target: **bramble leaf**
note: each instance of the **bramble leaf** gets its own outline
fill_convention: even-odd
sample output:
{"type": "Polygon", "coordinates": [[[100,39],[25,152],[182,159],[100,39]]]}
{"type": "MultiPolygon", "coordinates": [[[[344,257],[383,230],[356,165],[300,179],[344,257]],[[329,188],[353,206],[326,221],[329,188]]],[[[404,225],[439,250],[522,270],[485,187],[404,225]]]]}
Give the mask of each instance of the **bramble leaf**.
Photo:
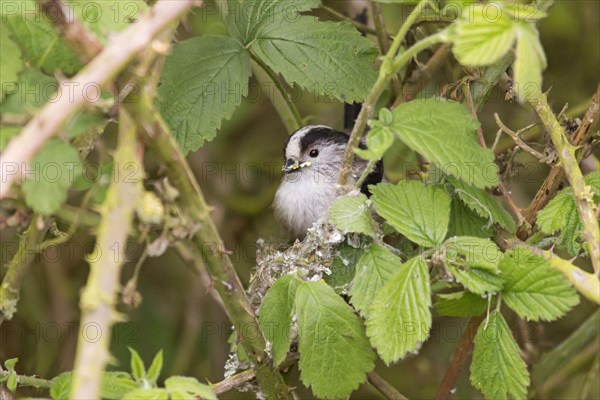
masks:
{"type": "Polygon", "coordinates": [[[507,252],[499,265],[506,283],[503,292],[503,301],[520,316],[535,321],[542,320],[551,321],[565,315],[568,311],[579,303],[579,297],[576,292],[560,271],[550,267],[549,262],[541,256],[532,253],[524,248],[517,248],[507,252]]]}
{"type": "Polygon", "coordinates": [[[9,31],[4,22],[0,22],[0,41],[2,42],[2,46],[0,46],[0,87],[1,91],[0,96],[0,102],[4,99],[4,95],[10,87],[10,84],[17,81],[19,72],[22,70],[24,65],[21,56],[21,51],[9,36],[9,31]]]}
{"type": "Polygon", "coordinates": [[[375,235],[374,222],[371,216],[367,197],[363,193],[356,195],[349,195],[338,197],[331,206],[329,210],[329,215],[330,221],[333,225],[344,233],[362,233],[371,236],[375,235]]]}
{"type": "Polygon", "coordinates": [[[300,332],[299,346],[301,379],[304,384],[311,387],[315,396],[319,398],[347,398],[366,378],[366,374],[374,368],[375,355],[365,334],[363,325],[350,306],[327,285],[320,282],[301,282],[296,295],[296,311],[300,332]]]}
{"type": "Polygon", "coordinates": [[[505,320],[497,310],[490,314],[489,321],[481,324],[475,337],[474,344],[473,358],[470,369],[470,379],[473,386],[482,392],[486,399],[500,400],[509,398],[522,399],[527,397],[527,387],[530,382],[526,364],[520,356],[518,347],[505,320]]]}
{"type": "Polygon", "coordinates": [[[356,263],[356,271],[352,287],[350,291],[351,298],[350,303],[364,316],[368,316],[368,310],[375,296],[389,279],[402,265],[401,260],[383,245],[374,242],[360,257],[356,263]]]}
{"type": "Polygon", "coordinates": [[[224,36],[205,35],[186,40],[175,45],[166,60],[158,90],[161,114],[171,129],[180,147],[185,153],[198,149],[205,140],[211,140],[215,137],[223,119],[230,118],[234,111],[248,91],[248,79],[251,73],[249,55],[242,45],[232,38],[224,36]]]}
{"type": "Polygon", "coordinates": [[[171,399],[176,400],[182,400],[199,397],[204,400],[217,400],[217,398],[210,386],[201,383],[193,377],[173,376],[165,380],[165,386],[166,390],[169,394],[171,399]]]}
{"type": "Polygon", "coordinates": [[[498,184],[497,169],[492,151],[481,147],[477,140],[476,131],[479,126],[479,122],[473,118],[465,106],[459,103],[438,98],[414,100],[400,105],[393,110],[394,121],[391,128],[399,138],[412,150],[421,154],[444,173],[454,176],[479,188],[492,187],[498,184]]]}
{"type": "Polygon", "coordinates": [[[450,208],[450,198],[443,189],[414,181],[400,182],[396,185],[388,184],[379,184],[371,187],[372,195],[371,199],[379,215],[386,219],[389,224],[412,241],[423,246],[432,246],[442,243],[446,235],[449,220],[450,208]]]}
{"type": "Polygon", "coordinates": [[[437,294],[437,300],[434,304],[434,308],[439,315],[455,317],[468,317],[479,316],[486,312],[488,305],[488,301],[481,296],[472,293],[468,291],[463,291],[446,294],[437,294]]]}
{"type": "Polygon", "coordinates": [[[82,172],[82,165],[78,151],[65,141],[58,139],[50,139],[34,157],[29,168],[36,172],[28,176],[22,186],[26,203],[40,214],[49,215],[57,211],[67,198],[67,191],[76,178],[82,172]]]}
{"type": "Polygon", "coordinates": [[[484,191],[452,177],[447,178],[454,188],[454,192],[462,202],[481,217],[485,218],[490,222],[498,224],[512,234],[516,231],[516,224],[508,212],[501,207],[491,195],[484,191]]]}
{"type": "Polygon", "coordinates": [[[259,325],[266,338],[272,345],[273,362],[276,367],[283,362],[288,352],[292,340],[291,333],[291,327],[295,296],[300,281],[292,275],[287,275],[278,279],[267,292],[261,306],[259,316],[259,325]]]}
{"type": "Polygon", "coordinates": [[[416,256],[408,261],[396,272],[389,279],[376,295],[369,309],[369,314],[366,321],[367,334],[382,360],[388,365],[404,357],[407,353],[416,351],[423,342],[428,338],[432,320],[430,308],[431,304],[430,287],[428,267],[422,258],[416,256]]]}

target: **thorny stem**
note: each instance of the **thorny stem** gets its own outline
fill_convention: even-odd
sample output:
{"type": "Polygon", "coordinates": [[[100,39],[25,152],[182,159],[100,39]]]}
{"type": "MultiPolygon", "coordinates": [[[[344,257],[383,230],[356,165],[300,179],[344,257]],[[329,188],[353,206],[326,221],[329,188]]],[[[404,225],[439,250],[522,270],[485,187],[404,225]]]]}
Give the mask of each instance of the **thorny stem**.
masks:
{"type": "Polygon", "coordinates": [[[555,148],[562,167],[570,184],[573,189],[576,202],[579,213],[583,222],[583,234],[588,244],[595,275],[600,276],[600,229],[595,215],[594,208],[593,197],[590,188],[586,185],[575,154],[576,147],[571,144],[563,128],[558,121],[555,116],[547,101],[546,95],[542,93],[531,104],[548,131],[551,140],[555,148]]]}
{"type": "Polygon", "coordinates": [[[16,311],[16,305],[19,299],[20,288],[30,266],[39,250],[39,245],[48,230],[48,226],[43,220],[41,216],[34,214],[28,227],[21,238],[19,242],[18,248],[9,265],[8,270],[0,286],[0,326],[4,319],[11,319],[16,311]]]}
{"type": "MultiPolygon", "coordinates": [[[[177,1],[159,0],[150,11],[139,17],[137,22],[121,32],[114,35],[105,49],[67,83],[76,87],[84,87],[93,81],[96,86],[105,87],[133,60],[141,53],[147,50],[155,36],[163,30],[168,24],[177,19],[194,5],[199,4],[200,0],[185,0],[177,1]]],[[[90,103],[85,91],[76,90],[73,96],[59,96],[57,101],[47,103],[28,123],[22,130],[19,135],[11,140],[0,156],[0,165],[16,165],[18,170],[13,174],[8,174],[0,187],[0,199],[6,197],[13,183],[24,176],[23,169],[28,167],[32,158],[42,147],[46,141],[60,133],[62,127],[70,116],[90,103]]],[[[66,87],[59,87],[64,93],[68,91],[66,87]]]]}
{"type": "Polygon", "coordinates": [[[416,43],[407,50],[397,57],[393,58],[399,47],[403,37],[418,14],[415,10],[420,10],[424,2],[422,1],[409,16],[401,28],[384,59],[380,69],[379,75],[369,95],[363,104],[351,133],[348,144],[345,150],[344,156],[341,167],[338,183],[340,192],[343,192],[347,184],[354,156],[354,150],[358,145],[360,141],[368,119],[377,101],[387,86],[388,83],[398,70],[413,58],[418,53],[434,44],[446,40],[447,36],[447,31],[442,31],[428,37],[416,43]]]}
{"type": "MultiPolygon", "coordinates": [[[[137,150],[136,129],[131,117],[122,107],[119,111],[119,141],[115,156],[115,179],[109,187],[106,198],[101,207],[101,221],[99,226],[94,254],[90,256],[90,272],[87,283],[80,298],[80,307],[82,313],[73,376],[72,397],[77,399],[90,398],[99,398],[102,373],[111,357],[109,351],[111,326],[119,320],[115,306],[119,289],[120,273],[124,258],[128,232],[130,228],[136,203],[139,195],[139,188],[143,175],[139,172],[127,180],[119,179],[127,169],[127,165],[143,165],[137,150]],[[102,332],[101,339],[97,341],[87,341],[85,328],[93,324],[102,332]]],[[[135,171],[142,171],[139,167],[135,171]]]]}
{"type": "MultiPolygon", "coordinates": [[[[32,376],[21,375],[17,375],[17,381],[19,386],[27,386],[34,387],[42,389],[50,389],[52,381],[32,376]]],[[[9,371],[0,371],[0,377],[4,378],[9,375],[9,371]]]]}

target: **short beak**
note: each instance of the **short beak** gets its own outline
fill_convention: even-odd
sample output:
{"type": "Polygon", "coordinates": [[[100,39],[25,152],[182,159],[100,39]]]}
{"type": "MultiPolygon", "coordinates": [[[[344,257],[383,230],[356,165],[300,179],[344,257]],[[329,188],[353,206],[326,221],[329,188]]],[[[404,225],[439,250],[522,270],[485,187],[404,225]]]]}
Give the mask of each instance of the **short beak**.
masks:
{"type": "Polygon", "coordinates": [[[284,167],[283,165],[282,171],[287,174],[290,173],[299,171],[302,168],[311,166],[311,162],[305,162],[301,164],[296,160],[291,158],[286,160],[284,167]]]}

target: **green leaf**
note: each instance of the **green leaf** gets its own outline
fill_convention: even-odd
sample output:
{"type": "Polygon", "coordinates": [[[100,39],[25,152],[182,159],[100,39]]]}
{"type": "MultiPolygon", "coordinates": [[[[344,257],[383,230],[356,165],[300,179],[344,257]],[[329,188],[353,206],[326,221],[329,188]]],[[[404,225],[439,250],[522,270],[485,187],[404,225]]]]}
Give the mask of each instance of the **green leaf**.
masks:
{"type": "Polygon", "coordinates": [[[518,38],[516,49],[516,57],[513,65],[514,77],[514,87],[516,90],[518,99],[522,102],[534,100],[542,93],[542,72],[547,66],[546,56],[539,40],[539,34],[535,24],[523,22],[519,22],[515,24],[518,38]]]}
{"type": "Polygon", "coordinates": [[[46,215],[50,215],[58,210],[66,199],[68,189],[82,170],[82,166],[78,151],[68,143],[58,139],[50,139],[34,157],[29,167],[34,173],[28,175],[22,186],[26,202],[35,212],[46,215]]]}
{"type": "Polygon", "coordinates": [[[434,307],[437,313],[442,316],[459,317],[468,317],[479,316],[486,312],[488,305],[488,301],[480,296],[467,291],[463,291],[446,294],[438,294],[437,296],[438,300],[434,303],[434,307]]]}
{"type": "Polygon", "coordinates": [[[154,388],[139,388],[141,389],[136,389],[126,394],[123,398],[123,400],[168,400],[169,398],[168,392],[164,389],[154,388]]]}
{"type": "Polygon", "coordinates": [[[351,303],[365,318],[369,314],[368,309],[376,295],[393,274],[397,270],[402,266],[401,260],[383,245],[374,242],[362,255],[358,260],[356,264],[356,271],[354,281],[350,291],[351,299],[351,303]]]}
{"type": "Polygon", "coordinates": [[[507,53],[512,46],[517,35],[514,22],[504,11],[500,3],[490,3],[473,5],[464,9],[461,19],[457,22],[455,31],[453,51],[458,61],[463,65],[478,66],[491,65],[507,53]]]}
{"type": "Polygon", "coordinates": [[[167,57],[161,78],[161,83],[158,90],[161,113],[170,127],[178,143],[184,152],[198,149],[204,141],[213,139],[224,118],[229,118],[248,91],[248,79],[251,73],[249,54],[239,42],[230,37],[206,35],[181,42],[173,47],[171,55],[167,57]]]}
{"type": "Polygon", "coordinates": [[[497,310],[490,314],[489,322],[481,324],[475,337],[474,344],[473,358],[470,369],[470,379],[473,386],[482,392],[486,399],[500,400],[509,398],[522,399],[527,398],[527,387],[530,382],[526,364],[519,355],[519,349],[503,317],[497,310]]]}
{"type": "Polygon", "coordinates": [[[354,153],[363,159],[366,160],[376,161],[382,158],[385,153],[391,146],[394,140],[394,135],[388,127],[382,125],[382,118],[391,119],[393,114],[387,109],[383,107],[380,111],[380,120],[372,120],[368,123],[371,125],[371,129],[367,132],[366,139],[366,149],[355,148],[354,153]]]}
{"type": "Polygon", "coordinates": [[[2,44],[0,47],[0,86],[1,90],[0,97],[0,101],[2,101],[5,93],[9,87],[11,83],[18,81],[18,73],[22,70],[24,65],[21,56],[21,52],[17,45],[12,40],[9,36],[9,31],[4,22],[0,22],[0,40],[2,44]]]}
{"type": "Polygon", "coordinates": [[[174,393],[183,394],[186,396],[181,399],[188,399],[194,396],[198,396],[205,400],[218,400],[212,389],[208,385],[198,382],[195,378],[179,376],[174,376],[169,378],[165,382],[165,386],[171,397],[175,398],[174,393]]]}
{"type": "Polygon", "coordinates": [[[352,232],[365,234],[371,236],[375,235],[374,222],[371,216],[368,199],[363,193],[356,195],[349,195],[338,197],[331,206],[329,210],[329,215],[330,221],[333,225],[344,233],[348,233],[352,232]]]}
{"type": "Polygon", "coordinates": [[[476,131],[479,126],[479,122],[473,118],[465,106],[459,103],[436,98],[414,100],[400,105],[392,111],[394,118],[392,129],[399,138],[411,149],[421,154],[445,174],[454,176],[479,188],[492,187],[498,185],[497,167],[494,161],[494,154],[490,149],[482,148],[478,143],[476,131]]]}
{"type": "Polygon", "coordinates": [[[128,0],[125,2],[118,1],[114,2],[90,0],[68,0],[63,2],[81,23],[86,28],[95,34],[103,44],[107,44],[109,35],[120,31],[131,24],[138,22],[137,16],[149,8],[143,0],[128,0]]]}
{"type": "Polygon", "coordinates": [[[342,243],[337,250],[334,256],[332,265],[329,268],[332,274],[323,276],[323,280],[339,294],[346,294],[353,279],[355,274],[355,265],[359,256],[362,254],[362,251],[346,243],[342,243]]]}
{"type": "Polygon", "coordinates": [[[479,216],[484,218],[488,221],[499,225],[510,233],[516,232],[516,224],[508,212],[501,207],[493,197],[484,191],[459,180],[452,178],[448,178],[455,190],[454,192],[462,202],[468,206],[472,210],[476,212],[479,216]]]}
{"type": "Polygon", "coordinates": [[[26,119],[32,116],[50,100],[56,100],[56,90],[58,86],[57,80],[44,74],[39,69],[27,67],[18,75],[18,81],[11,91],[7,92],[5,101],[3,102],[2,115],[11,117],[26,119]]]}
{"type": "Polygon", "coordinates": [[[130,365],[131,371],[133,376],[135,380],[140,381],[146,378],[146,372],[144,364],[141,358],[135,349],[128,347],[131,354],[130,365]]]}
{"type": "Polygon", "coordinates": [[[443,189],[432,186],[427,186],[419,182],[412,181],[408,182],[400,182],[396,185],[386,184],[371,186],[372,195],[371,199],[379,215],[386,219],[389,224],[412,241],[423,246],[432,246],[442,243],[446,235],[449,220],[450,208],[450,198],[443,189]]]}
{"type": "Polygon", "coordinates": [[[503,293],[503,301],[520,316],[535,321],[542,320],[551,321],[563,316],[572,308],[579,303],[579,297],[576,292],[560,271],[550,267],[549,262],[541,256],[532,253],[524,248],[517,248],[507,252],[500,265],[503,276],[506,282],[503,293]]]}
{"type": "Polygon", "coordinates": [[[322,96],[333,96],[339,100],[350,103],[364,101],[375,82],[377,74],[373,66],[377,52],[371,41],[361,35],[351,24],[343,22],[321,22],[310,16],[300,16],[292,22],[282,19],[263,26],[252,43],[250,50],[276,72],[281,74],[287,82],[294,83],[322,96]]]}
{"type": "Polygon", "coordinates": [[[147,375],[148,380],[151,384],[155,384],[159,377],[162,369],[163,363],[163,352],[161,349],[156,355],[153,360],[148,370],[147,375]]]}
{"type": "Polygon", "coordinates": [[[67,46],[65,41],[61,39],[54,27],[52,22],[48,19],[47,14],[41,11],[37,2],[30,0],[22,0],[15,3],[17,10],[14,14],[5,13],[3,20],[11,33],[15,42],[19,47],[24,56],[32,66],[43,69],[46,73],[51,74],[60,70],[63,74],[72,75],[79,70],[81,64],[76,53],[67,46]]]}
{"type": "Polygon", "coordinates": [[[234,38],[238,39],[245,45],[247,45],[257,38],[264,27],[283,20],[291,24],[296,22],[299,12],[307,11],[321,6],[321,0],[298,0],[291,3],[287,3],[283,1],[263,0],[246,0],[238,1],[234,0],[228,2],[228,7],[227,26],[230,33],[234,38]]]}
{"type": "MultiPolygon", "coordinates": [[[[137,385],[131,378],[129,374],[122,372],[104,372],[101,385],[101,398],[109,400],[120,400],[128,393],[136,389],[137,385]]],[[[65,400],[70,399],[72,383],[72,372],[68,371],[57,376],[51,381],[50,392],[52,399],[57,400],[65,400]]]]}
{"type": "Polygon", "coordinates": [[[100,112],[89,110],[84,110],[77,113],[72,117],[70,118],[65,127],[65,132],[69,138],[74,138],[89,132],[94,132],[97,134],[101,133],[107,122],[105,117],[100,112]]]}
{"type": "Polygon", "coordinates": [[[421,344],[428,338],[432,320],[430,308],[431,304],[429,274],[427,266],[421,257],[416,256],[405,263],[388,281],[376,295],[369,309],[369,315],[366,321],[367,333],[373,345],[384,362],[388,365],[404,357],[407,353],[417,351],[421,344]]]}
{"type": "Polygon", "coordinates": [[[10,358],[12,359],[7,359],[4,363],[5,368],[10,372],[14,372],[15,371],[15,367],[18,361],[18,358],[10,358]]]}
{"type": "Polygon", "coordinates": [[[292,275],[287,275],[278,279],[267,292],[262,303],[259,314],[259,325],[266,338],[272,345],[272,352],[273,362],[275,366],[279,366],[285,359],[292,341],[291,328],[293,310],[296,293],[300,281],[292,275]]]}
{"type": "Polygon", "coordinates": [[[448,236],[473,236],[490,238],[493,234],[492,224],[487,219],[480,216],[473,211],[456,196],[453,196],[451,202],[451,206],[450,221],[448,231],[448,236]]]}
{"type": "Polygon", "coordinates": [[[9,391],[13,393],[16,391],[18,382],[18,378],[16,374],[13,372],[8,375],[8,377],[6,385],[9,391]]]}
{"type": "Polygon", "coordinates": [[[457,282],[473,293],[480,295],[495,294],[501,291],[504,283],[501,277],[494,273],[485,270],[474,268],[470,268],[460,265],[450,263],[445,264],[448,271],[453,275],[457,282]]]}
{"type": "MultiPolygon", "coordinates": [[[[558,246],[567,250],[571,256],[577,255],[581,247],[580,242],[583,225],[577,207],[572,187],[567,187],[558,192],[554,198],[538,213],[536,222],[541,231],[550,235],[560,231],[560,235],[557,241],[558,246]]],[[[586,185],[589,185],[594,197],[595,203],[600,195],[600,172],[596,171],[588,174],[585,178],[586,185]]]]}
{"type": "Polygon", "coordinates": [[[443,250],[444,262],[468,268],[476,268],[485,270],[498,274],[498,266],[503,254],[498,248],[495,243],[488,239],[473,237],[463,236],[450,238],[444,243],[443,250]]]}
{"type": "Polygon", "coordinates": [[[304,384],[311,387],[314,395],[319,398],[347,398],[366,378],[366,373],[374,368],[375,355],[365,334],[363,325],[350,306],[328,286],[320,282],[302,282],[298,288],[295,302],[300,332],[299,346],[301,379],[304,384]]]}

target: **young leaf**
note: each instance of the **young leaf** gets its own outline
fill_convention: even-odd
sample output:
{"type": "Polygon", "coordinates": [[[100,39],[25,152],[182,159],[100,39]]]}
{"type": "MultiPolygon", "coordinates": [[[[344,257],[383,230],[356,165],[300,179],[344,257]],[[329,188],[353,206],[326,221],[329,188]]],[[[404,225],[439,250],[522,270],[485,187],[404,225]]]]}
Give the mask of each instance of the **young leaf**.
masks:
{"type": "MultiPolygon", "coordinates": [[[[168,392],[164,389],[154,388],[140,388],[132,391],[128,393],[124,396],[122,400],[168,400],[169,396],[168,392]]],[[[189,395],[187,398],[190,399],[189,395]]]]}
{"type": "Polygon", "coordinates": [[[371,120],[369,123],[371,127],[366,136],[366,149],[356,148],[354,149],[354,153],[364,160],[376,161],[382,158],[384,154],[391,146],[394,140],[394,135],[390,129],[386,126],[382,126],[381,118],[392,118],[391,112],[387,109],[383,108],[380,111],[380,120],[371,120]]]}
{"type": "Polygon", "coordinates": [[[363,193],[356,195],[349,195],[338,197],[330,207],[329,212],[330,222],[344,233],[351,233],[349,232],[362,233],[371,236],[375,235],[374,224],[370,211],[367,197],[363,193]]]}
{"type": "Polygon", "coordinates": [[[77,176],[81,173],[82,167],[78,151],[68,143],[58,139],[51,139],[45,145],[34,157],[30,167],[36,173],[28,175],[22,187],[27,204],[40,214],[49,215],[58,210],[67,198],[67,191],[77,176]]]}
{"type": "Polygon", "coordinates": [[[53,74],[58,71],[71,76],[80,69],[81,64],[76,53],[68,47],[58,34],[46,13],[41,10],[37,2],[30,0],[23,0],[16,4],[20,11],[14,14],[5,14],[2,19],[11,33],[14,40],[19,46],[24,57],[28,60],[30,64],[42,69],[49,74],[53,74]]]}
{"type": "Polygon", "coordinates": [[[273,364],[277,366],[283,362],[288,352],[291,342],[291,327],[293,310],[296,293],[300,281],[295,277],[291,275],[287,275],[278,279],[267,292],[262,303],[259,315],[259,325],[266,338],[272,345],[273,364]]]}
{"type": "Polygon", "coordinates": [[[169,378],[165,382],[165,386],[167,391],[172,399],[184,400],[196,397],[199,397],[204,400],[218,400],[212,389],[208,385],[198,382],[195,378],[179,376],[174,376],[169,378]]]}
{"type": "Polygon", "coordinates": [[[501,207],[491,195],[484,191],[459,180],[449,177],[449,181],[455,189],[454,193],[472,210],[476,212],[479,216],[484,218],[490,222],[496,223],[511,233],[516,232],[516,224],[508,212],[501,207]]]}
{"type": "Polygon", "coordinates": [[[457,59],[461,64],[473,66],[483,66],[493,64],[511,48],[516,38],[516,31],[514,22],[504,11],[500,3],[485,3],[470,6],[464,9],[462,17],[457,23],[455,32],[453,51],[457,59]]]}
{"type": "Polygon", "coordinates": [[[446,294],[438,294],[437,296],[438,300],[434,303],[434,307],[437,313],[442,316],[459,317],[468,317],[479,316],[486,312],[488,305],[488,301],[483,297],[467,291],[463,291],[446,294]]]}
{"type": "Polygon", "coordinates": [[[145,367],[141,358],[135,349],[128,347],[131,354],[130,365],[131,371],[133,376],[135,380],[140,381],[146,378],[146,372],[145,367]]]}
{"type": "Polygon", "coordinates": [[[421,257],[416,256],[405,263],[388,281],[376,295],[369,309],[369,315],[366,321],[367,333],[373,345],[384,362],[388,365],[404,357],[407,353],[416,351],[422,343],[428,338],[432,321],[430,309],[431,303],[429,275],[427,266],[421,257]]]}
{"type": "MultiPolygon", "coordinates": [[[[581,246],[579,241],[583,226],[576,204],[572,187],[567,187],[559,192],[538,214],[536,222],[541,231],[550,235],[560,231],[560,235],[557,242],[558,247],[565,248],[572,256],[577,255],[581,246]]],[[[591,190],[594,194],[594,202],[600,194],[600,172],[596,171],[588,174],[585,178],[585,183],[590,186],[591,190]]]]}
{"type": "Polygon", "coordinates": [[[495,294],[501,291],[503,286],[503,281],[501,277],[496,274],[483,269],[469,268],[459,264],[448,263],[445,264],[448,271],[455,277],[456,281],[463,285],[467,289],[472,292],[479,295],[495,294]]]}
{"type": "Polygon", "coordinates": [[[542,93],[542,72],[547,66],[546,56],[539,40],[539,34],[535,25],[531,23],[521,22],[516,22],[516,30],[518,38],[516,49],[516,57],[513,65],[514,77],[514,87],[516,90],[518,99],[522,102],[534,100],[542,93]]]}
{"type": "Polygon", "coordinates": [[[147,375],[147,379],[151,384],[155,384],[159,377],[162,369],[163,363],[163,352],[161,349],[156,355],[153,360],[148,370],[147,375]]]}
{"type": "Polygon", "coordinates": [[[389,279],[391,275],[402,266],[401,260],[383,245],[374,242],[362,255],[358,260],[356,264],[356,272],[352,287],[350,291],[351,299],[351,303],[364,317],[368,316],[368,308],[371,304],[375,296],[389,279]]]}
{"type": "Polygon", "coordinates": [[[443,189],[432,186],[427,186],[419,182],[411,181],[409,182],[400,182],[396,185],[388,184],[381,184],[371,187],[372,197],[371,199],[379,215],[386,219],[389,224],[412,241],[423,246],[432,246],[442,243],[446,235],[449,220],[450,208],[450,198],[443,189]]]}
{"type": "Polygon", "coordinates": [[[8,378],[6,384],[7,387],[10,392],[15,393],[18,383],[18,377],[17,377],[16,373],[13,372],[9,373],[8,378]]]}
{"type": "Polygon", "coordinates": [[[493,311],[490,316],[489,321],[480,325],[474,340],[473,358],[470,369],[470,379],[473,386],[482,392],[486,399],[502,400],[509,397],[517,399],[525,399],[527,394],[527,387],[530,381],[526,365],[519,355],[519,349],[503,317],[498,311],[493,311]]]}
{"type": "Polygon", "coordinates": [[[414,100],[400,105],[392,111],[394,118],[392,129],[395,133],[409,148],[421,154],[429,161],[435,164],[446,174],[452,175],[479,188],[492,187],[498,184],[497,169],[492,151],[481,147],[477,141],[476,130],[479,126],[479,122],[473,118],[465,106],[459,103],[436,98],[414,100]]]}
{"type": "Polygon", "coordinates": [[[222,119],[231,117],[236,107],[241,103],[242,97],[248,93],[248,79],[251,73],[250,58],[247,52],[239,42],[230,37],[205,35],[181,42],[174,46],[171,54],[167,57],[161,78],[161,83],[158,90],[161,113],[170,127],[178,143],[184,152],[198,149],[205,140],[212,140],[221,124],[222,119]]]}
{"type": "MultiPolygon", "coordinates": [[[[104,372],[102,377],[100,398],[110,400],[120,400],[128,393],[134,390],[138,387],[129,374],[122,372],[104,372]]],[[[63,373],[52,379],[50,389],[50,394],[53,400],[66,400],[70,398],[72,385],[72,372],[68,371],[63,373]]]]}
{"type": "Polygon", "coordinates": [[[365,334],[363,325],[350,306],[329,287],[321,282],[302,282],[298,288],[295,302],[300,332],[299,346],[301,379],[304,384],[311,387],[315,396],[319,398],[347,398],[366,378],[366,373],[374,368],[375,355],[365,334]]]}
{"type": "Polygon", "coordinates": [[[534,254],[524,248],[517,248],[507,252],[499,265],[506,282],[503,293],[503,301],[520,316],[535,321],[542,320],[551,321],[563,316],[573,307],[579,303],[579,297],[576,292],[560,271],[550,267],[548,261],[542,257],[534,254]]]}
{"type": "Polygon", "coordinates": [[[490,238],[493,234],[493,230],[492,225],[487,218],[481,217],[472,210],[456,196],[453,196],[451,200],[451,206],[450,221],[448,231],[448,236],[472,236],[490,238]]]}
{"type": "Polygon", "coordinates": [[[10,92],[8,92],[5,100],[3,103],[2,114],[11,116],[20,117],[24,119],[34,115],[47,101],[56,99],[56,90],[58,85],[56,79],[42,73],[39,69],[27,67],[18,74],[18,80],[10,92]]]}
{"type": "Polygon", "coordinates": [[[0,101],[2,101],[5,93],[9,90],[10,85],[18,80],[18,73],[22,70],[24,65],[21,56],[21,52],[17,45],[12,40],[9,36],[9,31],[4,22],[0,22],[0,40],[2,44],[0,48],[0,101]]]}
{"type": "Polygon", "coordinates": [[[445,241],[443,248],[444,262],[471,268],[476,268],[486,270],[498,274],[498,264],[502,258],[502,254],[494,242],[490,240],[476,237],[470,237],[465,236],[461,237],[452,237],[445,241]]]}
{"type": "Polygon", "coordinates": [[[350,103],[363,101],[368,95],[377,78],[373,65],[377,52],[371,41],[362,36],[353,26],[347,23],[322,22],[308,16],[299,16],[291,22],[287,18],[274,21],[261,27],[250,47],[251,51],[289,82],[294,83],[315,93],[325,96],[333,96],[339,100],[350,103]]]}

